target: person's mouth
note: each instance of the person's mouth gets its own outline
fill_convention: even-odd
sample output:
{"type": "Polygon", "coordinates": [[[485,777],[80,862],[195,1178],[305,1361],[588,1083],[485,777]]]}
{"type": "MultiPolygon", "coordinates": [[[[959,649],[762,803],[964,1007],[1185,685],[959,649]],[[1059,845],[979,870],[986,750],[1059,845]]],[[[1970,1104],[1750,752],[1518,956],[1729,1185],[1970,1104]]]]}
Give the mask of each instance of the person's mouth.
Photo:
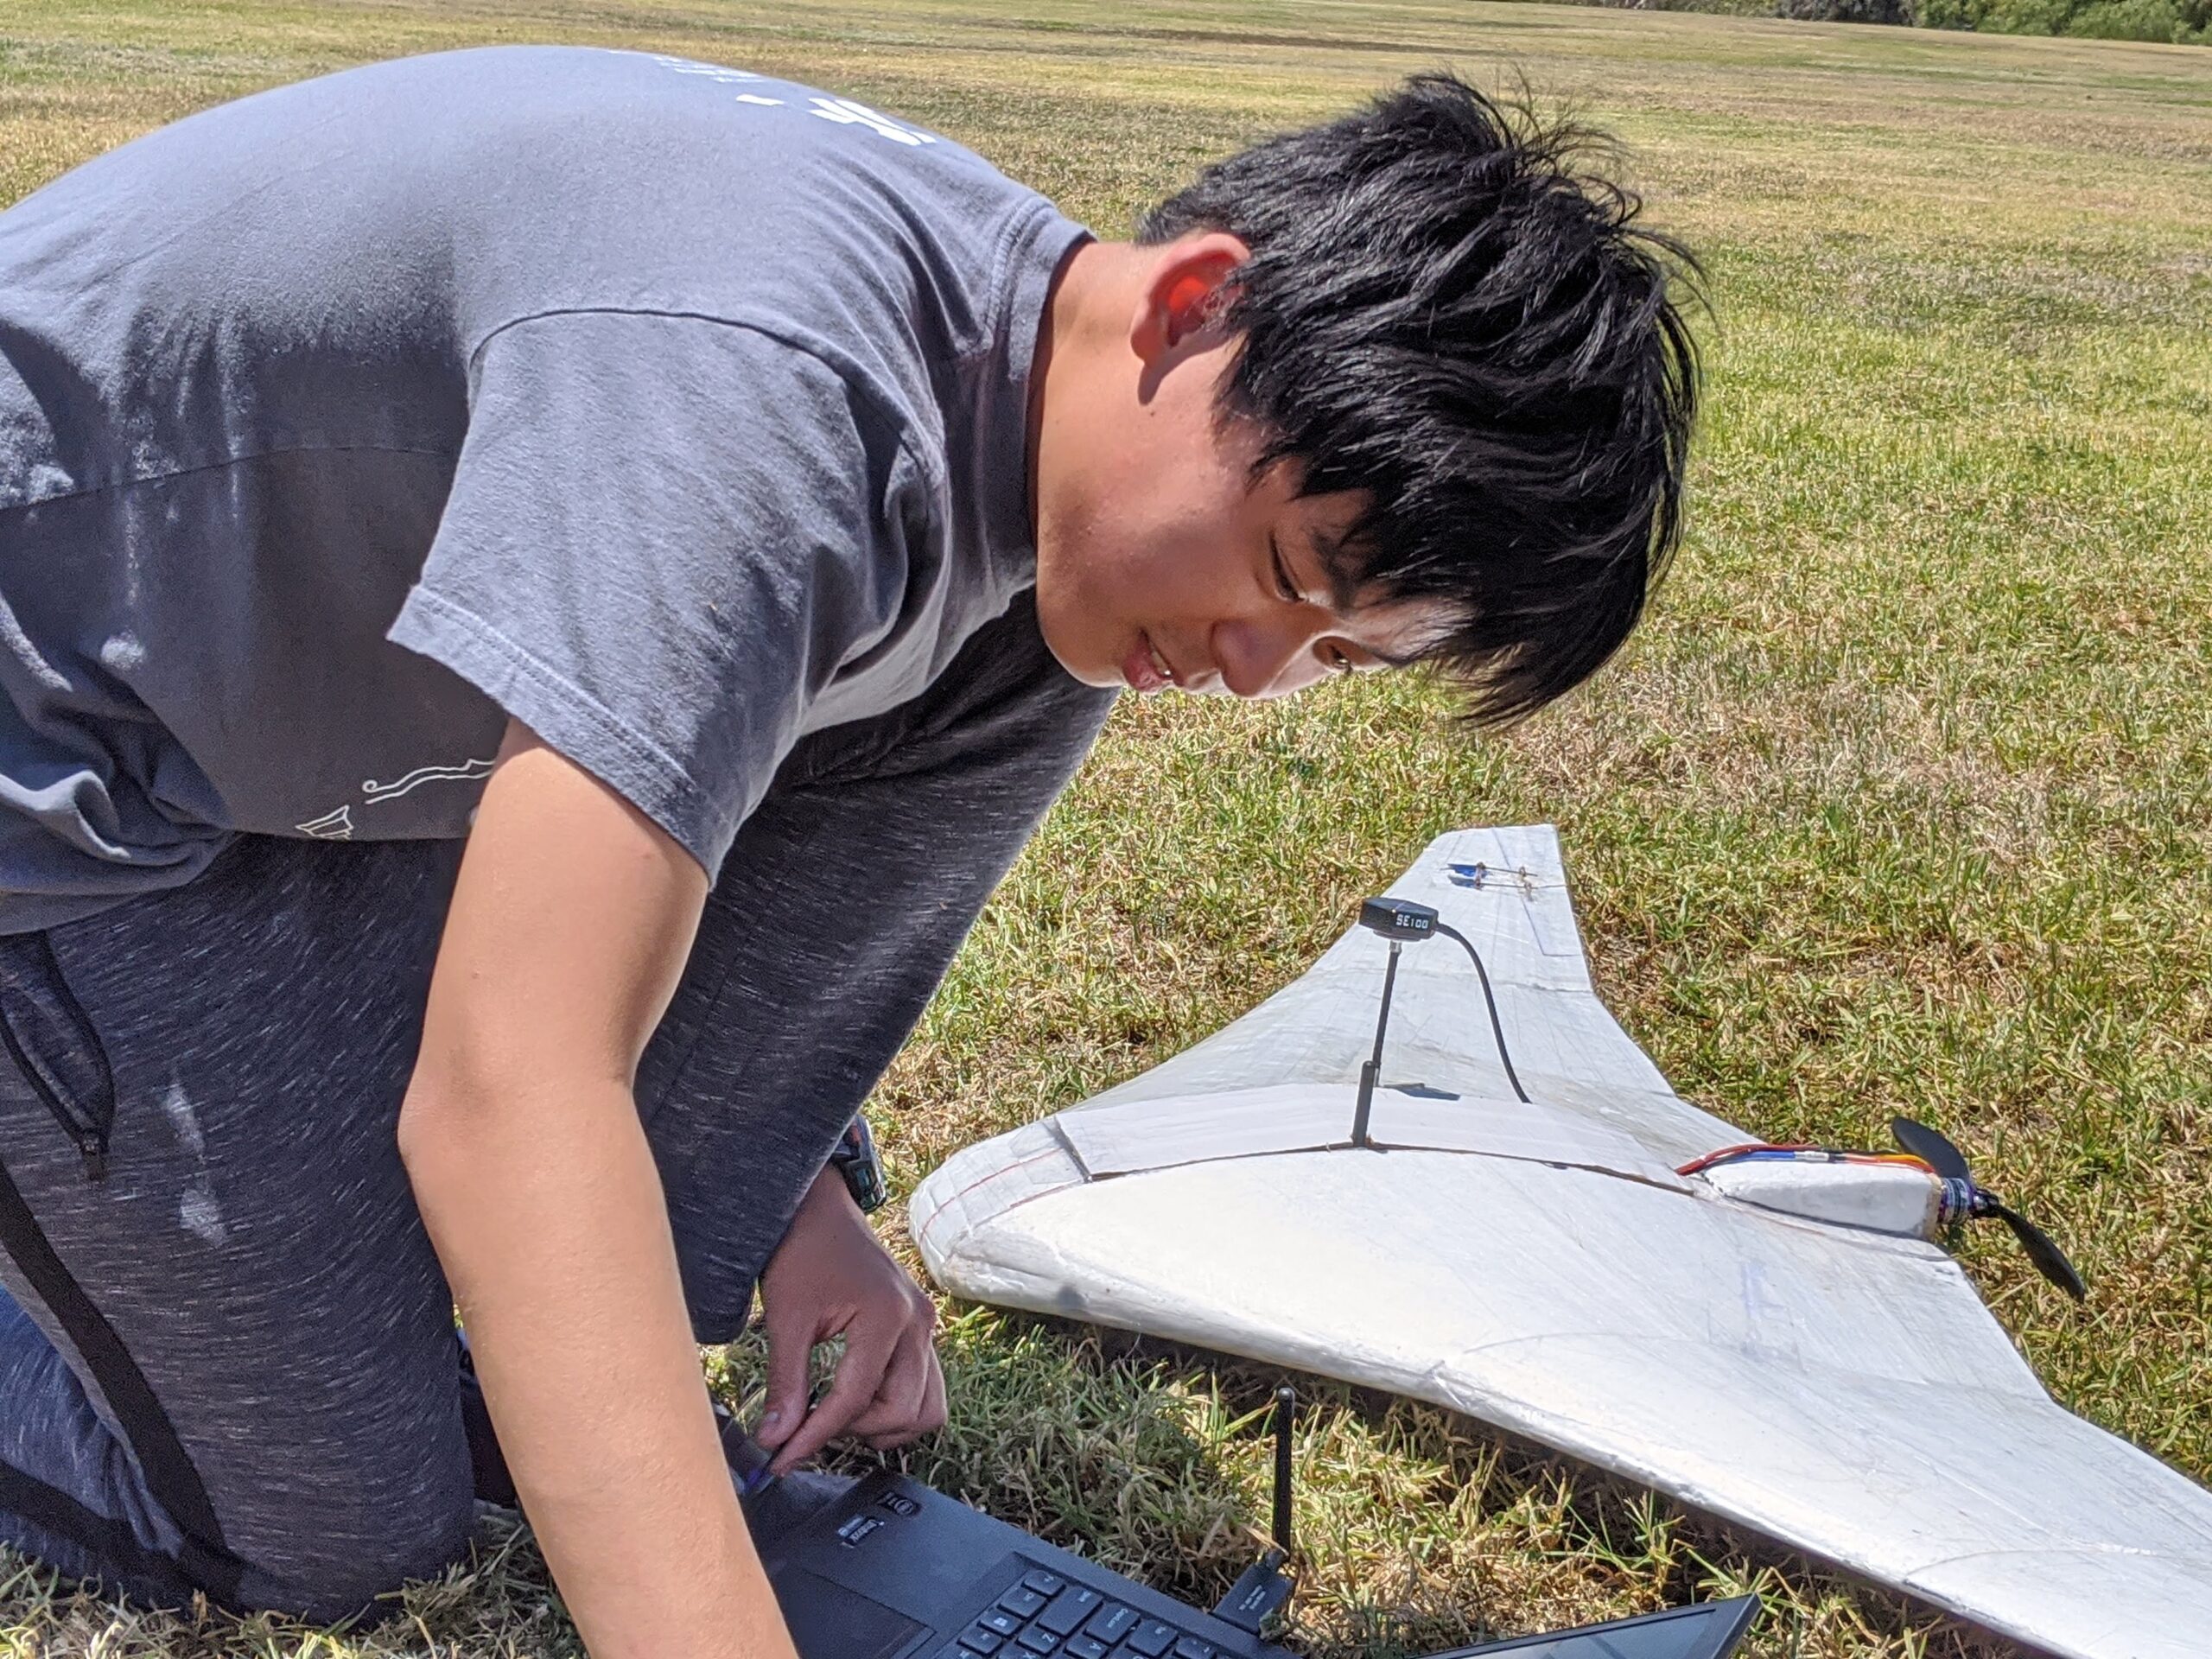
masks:
{"type": "Polygon", "coordinates": [[[1121,667],[1126,684],[1140,694],[1150,694],[1179,683],[1173,669],[1147,633],[1141,631],[1136,642],[1133,644],[1121,667]]]}

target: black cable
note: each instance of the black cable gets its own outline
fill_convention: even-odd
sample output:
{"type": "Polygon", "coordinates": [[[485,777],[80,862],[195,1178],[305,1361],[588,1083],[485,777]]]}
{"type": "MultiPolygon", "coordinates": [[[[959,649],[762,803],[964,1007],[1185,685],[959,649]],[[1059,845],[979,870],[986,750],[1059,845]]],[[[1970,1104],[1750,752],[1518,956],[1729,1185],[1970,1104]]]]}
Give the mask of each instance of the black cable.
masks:
{"type": "Polygon", "coordinates": [[[1402,949],[1401,941],[1393,938],[1389,944],[1388,963],[1380,1005],[1373,1054],[1362,1066],[1351,1135],[1351,1144],[1363,1149],[1370,1147],[1369,1135],[1373,1094],[1377,1083],[1395,981],[1402,949]]]}
{"type": "Polygon", "coordinates": [[[1522,1103],[1534,1103],[1521,1084],[1510,1057],[1496,1001],[1486,969],[1478,953],[1469,939],[1452,926],[1439,919],[1433,925],[1433,931],[1453,939],[1467,952],[1476,969],[1487,1008],[1500,1061],[1516,1096],[1522,1103]]]}

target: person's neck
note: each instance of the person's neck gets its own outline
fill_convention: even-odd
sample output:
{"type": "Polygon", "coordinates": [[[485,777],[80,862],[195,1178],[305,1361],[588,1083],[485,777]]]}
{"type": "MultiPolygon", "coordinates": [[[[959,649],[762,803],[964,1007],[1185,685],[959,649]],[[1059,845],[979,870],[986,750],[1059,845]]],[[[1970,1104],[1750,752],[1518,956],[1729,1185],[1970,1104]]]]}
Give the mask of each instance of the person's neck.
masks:
{"type": "Polygon", "coordinates": [[[1132,244],[1085,240],[1071,251],[1056,273],[1039,322],[1028,385],[1026,460],[1029,520],[1033,540],[1039,531],[1040,504],[1050,492],[1059,458],[1052,441],[1052,416],[1077,396],[1086,360],[1107,338],[1119,335],[1128,305],[1124,291],[1138,250],[1132,244]]]}

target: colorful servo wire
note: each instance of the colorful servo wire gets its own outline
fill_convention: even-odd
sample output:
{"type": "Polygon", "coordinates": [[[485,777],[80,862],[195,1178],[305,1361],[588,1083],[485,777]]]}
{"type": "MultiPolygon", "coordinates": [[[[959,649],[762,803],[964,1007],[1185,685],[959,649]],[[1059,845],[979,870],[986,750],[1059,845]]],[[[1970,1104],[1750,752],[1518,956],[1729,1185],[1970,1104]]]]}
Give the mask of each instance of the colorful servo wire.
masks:
{"type": "Polygon", "coordinates": [[[1746,1143],[1719,1149],[1677,1167],[1676,1173],[1686,1177],[1723,1164],[1755,1160],[1906,1166],[1933,1174],[1934,1171],[1925,1160],[1908,1154],[1859,1152],[1823,1147],[1808,1143],[1746,1143]]]}
{"type": "Polygon", "coordinates": [[[1719,1166],[1747,1161],[1786,1161],[1870,1166],[1891,1166],[1915,1169],[1939,1183],[1937,1220],[1946,1224],[1974,1214],[1975,1191],[1971,1182],[1942,1176],[1926,1160],[1905,1153],[1874,1153],[1834,1149],[1807,1143],[1745,1143],[1716,1150],[1677,1167],[1675,1173],[1687,1177],[1719,1166]]]}

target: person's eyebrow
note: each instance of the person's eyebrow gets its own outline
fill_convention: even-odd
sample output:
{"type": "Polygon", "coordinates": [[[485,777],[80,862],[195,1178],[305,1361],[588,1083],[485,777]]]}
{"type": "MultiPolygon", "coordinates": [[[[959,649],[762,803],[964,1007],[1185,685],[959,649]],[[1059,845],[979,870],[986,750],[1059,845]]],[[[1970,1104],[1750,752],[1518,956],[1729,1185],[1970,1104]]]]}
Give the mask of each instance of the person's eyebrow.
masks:
{"type": "MultiPolygon", "coordinates": [[[[1357,592],[1352,579],[1344,573],[1348,563],[1345,537],[1318,527],[1309,527],[1309,543],[1313,560],[1327,581],[1332,607],[1339,617],[1350,618],[1357,608],[1357,592]]],[[[1393,654],[1355,639],[1350,641],[1384,667],[1395,670],[1414,666],[1424,659],[1421,651],[1393,654]]]]}
{"type": "Polygon", "coordinates": [[[1352,578],[1346,574],[1345,538],[1317,526],[1309,526],[1308,536],[1312,557],[1326,581],[1332,608],[1340,615],[1349,615],[1357,607],[1357,593],[1352,578]]]}

